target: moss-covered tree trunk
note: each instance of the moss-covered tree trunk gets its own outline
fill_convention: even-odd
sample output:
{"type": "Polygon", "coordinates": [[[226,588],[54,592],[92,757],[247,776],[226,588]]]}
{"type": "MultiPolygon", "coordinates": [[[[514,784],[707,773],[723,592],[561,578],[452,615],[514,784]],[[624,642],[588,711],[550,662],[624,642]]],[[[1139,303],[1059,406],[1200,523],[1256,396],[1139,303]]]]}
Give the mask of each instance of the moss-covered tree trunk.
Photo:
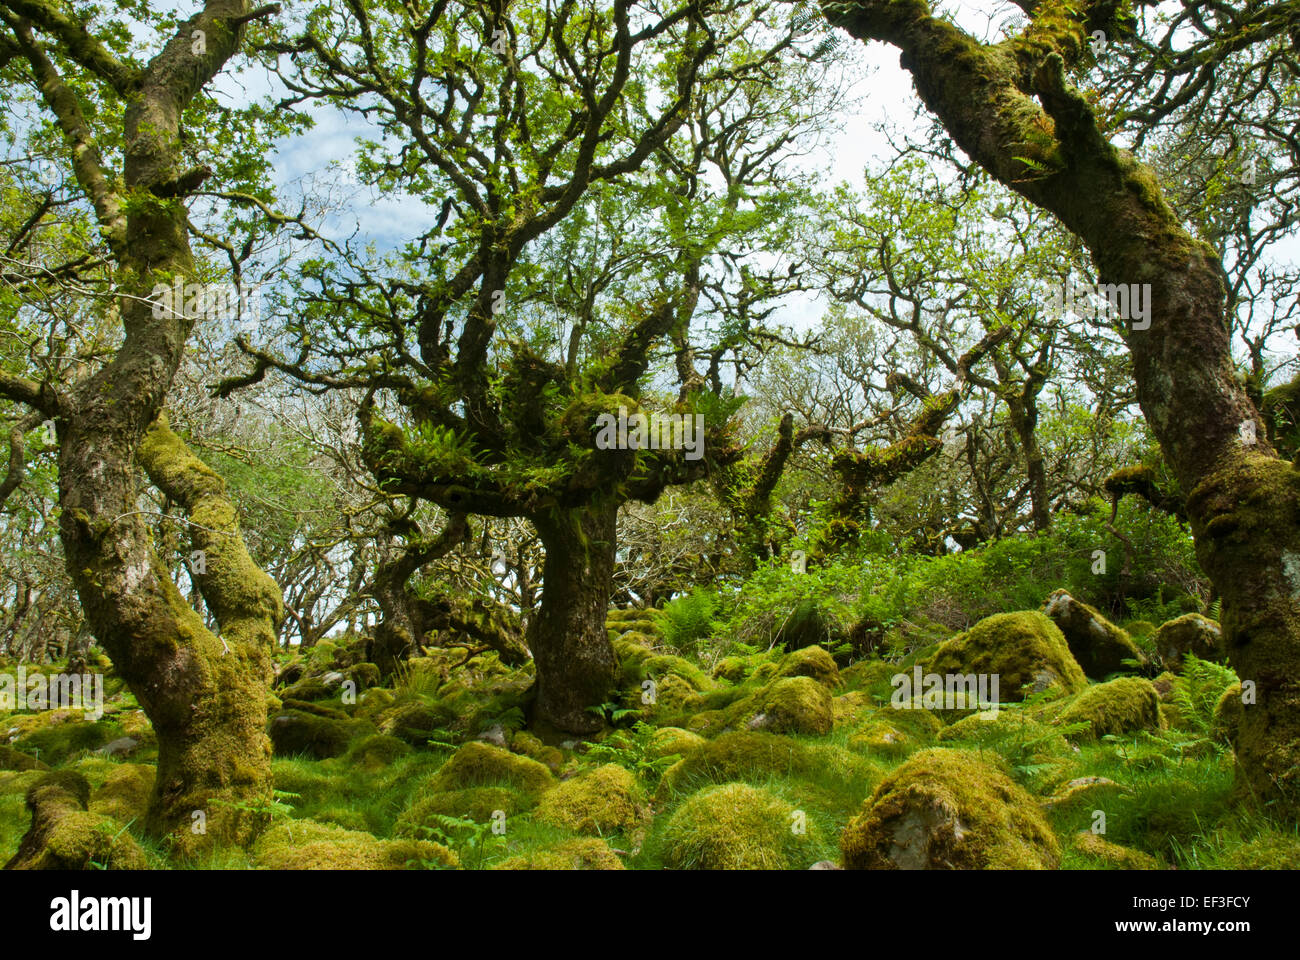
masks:
{"type": "Polygon", "coordinates": [[[605,703],[615,683],[618,665],[605,625],[615,566],[617,506],[597,506],[531,518],[545,547],[544,580],[541,603],[528,624],[527,640],[536,664],[537,680],[533,725],[576,734],[594,733],[604,724],[601,715],[588,709],[605,703]]]}
{"type": "Polygon", "coordinates": [[[1030,27],[1022,35],[994,45],[981,44],[944,19],[933,17],[924,0],[825,0],[827,17],[861,39],[885,40],[899,48],[920,96],[961,148],[998,179],[1058,218],[1090,248],[1101,284],[1149,285],[1149,316],[1125,324],[1142,409],[1184,491],[1200,563],[1222,598],[1224,634],[1232,666],[1256,688],[1256,703],[1244,708],[1236,750],[1241,791],[1293,816],[1300,812],[1300,474],[1269,447],[1258,414],[1238,379],[1230,356],[1225,275],[1213,248],[1189,235],[1162,195],[1152,171],[1104,139],[1087,99],[1065,79],[1065,65],[1088,56],[1091,30],[1122,38],[1125,27],[1113,19],[1122,6],[1105,0],[1068,5],[1062,0],[1044,0],[1035,7],[1030,27]]]}
{"type": "Polygon", "coordinates": [[[33,21],[61,41],[62,53],[127,102],[120,145],[125,165],[121,172],[106,168],[75,86],[66,81],[26,22],[13,27],[16,49],[26,60],[65,139],[77,182],[93,208],[115,265],[124,340],[109,363],[68,389],[34,386],[23,400],[54,419],[58,437],[60,532],[67,565],[90,626],[158,732],[160,757],[146,824],[154,833],[172,835],[182,853],[217,838],[238,843],[251,837],[259,818],[229,805],[271,800],[270,749],[264,730],[270,652],[281,611],[279,590],[250,560],[220,478],[194,457],[159,417],[193,324],[179,304],[155,317],[154,287],[196,281],[184,198],[210,171],[185,171],[181,129],[184,109],[235,52],[250,5],[239,0],[213,0],[180,25],[161,51],[141,69],[121,62],[47,5],[31,5],[33,21]],[[171,582],[169,558],[159,556],[140,506],[139,466],[168,497],[189,512],[192,543],[207,555],[198,586],[222,633],[214,635],[171,582]]]}

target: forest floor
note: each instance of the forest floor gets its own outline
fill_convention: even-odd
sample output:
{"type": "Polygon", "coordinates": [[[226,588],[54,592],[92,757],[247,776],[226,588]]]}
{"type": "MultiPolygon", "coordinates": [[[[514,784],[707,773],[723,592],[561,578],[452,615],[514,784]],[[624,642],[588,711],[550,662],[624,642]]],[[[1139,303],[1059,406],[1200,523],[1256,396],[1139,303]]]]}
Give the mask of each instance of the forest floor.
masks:
{"type": "MultiPolygon", "coordinates": [[[[607,625],[623,670],[618,696],[598,707],[612,727],[597,743],[537,737],[524,724],[533,667],[506,668],[491,653],[464,660],[462,649],[428,649],[382,687],[373,665],[359,662],[361,643],[324,641],[304,653],[283,654],[270,705],[275,799],[263,808],[270,825],[251,848],[216,848],[185,863],[139,829],[153,782],[156,743],[144,714],[107,665],[104,713],[97,721],[67,709],[0,713],[0,864],[14,856],[31,821],[24,797],[52,768],[79,773],[90,787],[88,809],[114,843],[89,866],[173,868],[676,868],[793,869],[855,867],[1110,869],[1283,868],[1300,863],[1300,835],[1234,795],[1233,727],[1243,696],[1233,671],[1213,662],[1214,622],[1192,614],[1170,624],[1111,624],[1090,608],[1054,594],[1043,610],[997,614],[956,635],[933,624],[899,624],[904,652],[889,659],[812,646],[788,651],[779,646],[710,661],[665,646],[658,610],[611,610],[607,625]],[[1000,678],[999,709],[952,700],[953,677],[1000,678]]],[[[27,673],[58,674],[60,664],[27,665],[27,673]]]]}

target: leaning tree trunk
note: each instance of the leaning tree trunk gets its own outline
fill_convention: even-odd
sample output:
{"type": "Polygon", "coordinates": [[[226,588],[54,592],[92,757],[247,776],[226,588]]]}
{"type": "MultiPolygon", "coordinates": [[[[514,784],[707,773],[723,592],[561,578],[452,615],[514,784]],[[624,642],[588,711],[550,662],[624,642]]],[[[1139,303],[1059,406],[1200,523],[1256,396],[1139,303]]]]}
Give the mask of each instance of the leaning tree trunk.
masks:
{"type": "Polygon", "coordinates": [[[600,712],[589,709],[605,703],[616,682],[618,662],[604,627],[615,567],[617,506],[600,506],[531,518],[545,549],[541,603],[527,628],[527,641],[536,665],[537,679],[533,726],[577,734],[592,734],[604,725],[600,712]]]}
{"type": "Polygon", "coordinates": [[[1188,234],[1162,194],[1153,172],[1103,137],[1087,99],[1065,79],[1065,65],[1087,55],[1090,30],[1102,30],[1107,37],[1124,35],[1114,18],[1122,6],[1103,0],[1066,5],[1056,0],[1040,4],[1024,36],[994,45],[983,44],[931,13],[924,0],[822,0],[828,18],[861,39],[883,40],[897,46],[923,100],[965,152],[1002,182],[1056,216],[1089,247],[1102,284],[1150,284],[1149,318],[1126,325],[1125,339],[1132,355],[1140,405],[1184,491],[1199,561],[1222,599],[1224,637],[1229,659],[1243,682],[1254,686],[1255,701],[1244,706],[1235,747],[1239,790],[1290,817],[1300,816],[1300,473],[1269,446],[1258,413],[1237,378],[1230,354],[1225,278],[1215,250],[1188,234]]]}
{"type": "Polygon", "coordinates": [[[160,759],[145,826],[155,834],[171,836],[181,854],[213,841],[245,842],[263,819],[240,808],[271,801],[270,747],[264,731],[270,648],[281,609],[279,589],[249,559],[221,481],[158,419],[193,324],[180,305],[157,318],[152,301],[155,285],[195,281],[184,195],[210,171],[185,171],[180,119],[189,103],[236,51],[250,10],[246,0],[208,0],[202,11],[182,23],[160,53],[140,69],[107,58],[97,44],[71,40],[63,52],[118,90],[127,104],[121,141],[124,170],[107,170],[82,111],[82,97],[67,83],[24,25],[14,35],[67,142],[77,180],[92,206],[115,263],[124,339],[111,361],[64,393],[51,385],[31,388],[28,402],[55,421],[58,439],[60,534],[67,566],[90,626],[158,732],[160,759]],[[192,542],[207,555],[199,587],[222,632],[215,636],[180,594],[140,512],[137,466],[143,466],[158,487],[190,513],[192,542]],[[200,49],[193,38],[201,33],[207,41],[200,49]]]}

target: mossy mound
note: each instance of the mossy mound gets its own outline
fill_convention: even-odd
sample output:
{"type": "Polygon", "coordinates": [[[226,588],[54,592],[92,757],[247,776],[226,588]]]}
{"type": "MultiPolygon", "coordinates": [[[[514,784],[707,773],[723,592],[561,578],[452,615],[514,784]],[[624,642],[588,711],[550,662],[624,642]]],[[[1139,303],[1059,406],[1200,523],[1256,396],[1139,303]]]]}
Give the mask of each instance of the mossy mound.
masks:
{"type": "Polygon", "coordinates": [[[791,652],[784,657],[778,668],[777,675],[781,677],[808,677],[833,690],[842,687],[839,669],[830,653],[820,646],[808,646],[791,652]]]}
{"type": "Polygon", "coordinates": [[[1220,625],[1213,620],[1196,613],[1189,613],[1161,625],[1153,635],[1154,648],[1166,667],[1176,672],[1180,671],[1185,657],[1189,653],[1202,660],[1220,662],[1224,661],[1223,639],[1220,625]]]}
{"type": "Polygon", "coordinates": [[[652,681],[654,693],[653,701],[656,714],[668,717],[691,713],[703,706],[704,701],[694,686],[685,678],[675,673],[667,673],[652,681]]]}
{"type": "Polygon", "coordinates": [[[1151,682],[1142,678],[1126,677],[1091,686],[1060,706],[1055,712],[1054,722],[1060,724],[1072,724],[1086,721],[1090,723],[1089,730],[1081,736],[1097,739],[1107,735],[1132,733],[1141,730],[1161,729],[1160,701],[1158,693],[1151,682]]]}
{"type": "Polygon", "coordinates": [[[1059,863],[1059,845],[1033,797],[975,751],[929,748],[914,755],[880,783],[857,817],[850,821],[840,839],[846,869],[1055,869],[1059,863]]]}
{"type": "Polygon", "coordinates": [[[457,867],[460,861],[454,852],[437,843],[411,840],[385,841],[367,833],[311,820],[281,821],[263,833],[252,848],[253,859],[258,866],[266,869],[289,870],[356,869],[363,870],[398,869],[418,869],[426,866],[457,867]]]}
{"type": "Polygon", "coordinates": [[[455,719],[454,714],[442,705],[433,705],[417,700],[396,704],[377,718],[379,731],[414,746],[425,746],[436,731],[442,729],[455,719]]]}
{"type": "Polygon", "coordinates": [[[1053,727],[1027,715],[1023,711],[1003,709],[996,711],[980,711],[957,721],[939,732],[937,738],[940,743],[966,742],[1002,752],[1012,748],[1016,754],[1038,762],[1072,753],[1068,740],[1053,727]]]}
{"type": "Polygon", "coordinates": [[[888,756],[901,756],[932,742],[943,726],[941,722],[932,712],[922,709],[900,709],[885,707],[874,711],[861,718],[847,741],[847,747],[858,752],[888,756]]]}
{"type": "Polygon", "coordinates": [[[145,869],[148,865],[145,855],[133,838],[116,821],[86,810],[91,787],[84,777],[72,771],[55,771],[45,774],[28,789],[24,802],[31,815],[31,825],[5,869],[64,870],[87,870],[95,866],[104,869],[145,869]]]}
{"type": "Polygon", "coordinates": [[[396,696],[392,691],[384,688],[375,688],[366,691],[359,696],[354,716],[359,719],[369,719],[374,720],[386,712],[396,702],[396,696]]]}
{"type": "Polygon", "coordinates": [[[124,824],[134,820],[141,820],[145,815],[155,779],[155,768],[149,765],[119,764],[109,775],[103,785],[92,793],[88,809],[93,813],[112,818],[124,824]]]}
{"type": "Polygon", "coordinates": [[[1073,844],[1075,850],[1089,859],[1095,865],[1103,869],[1142,870],[1159,870],[1162,866],[1156,858],[1147,853],[1107,841],[1102,837],[1087,831],[1076,834],[1073,844]]]}
{"type": "Polygon", "coordinates": [[[1087,684],[1086,676],[1071,652],[1059,628],[1045,615],[1035,610],[993,615],[978,622],[968,631],[944,642],[923,664],[925,672],[943,675],[981,674],[999,677],[999,697],[1002,702],[1012,702],[1022,699],[1026,690],[1036,692],[1054,689],[1066,694],[1081,691],[1087,684]]]}
{"type": "Polygon", "coordinates": [[[483,824],[489,823],[499,811],[507,817],[526,811],[534,805],[532,799],[519,791],[508,787],[474,787],[423,796],[398,817],[394,831],[397,836],[420,838],[426,837],[431,829],[440,826],[437,818],[443,816],[469,820],[483,824]]]}
{"type": "Polygon", "coordinates": [[[833,726],[837,728],[857,723],[863,715],[874,711],[874,705],[869,695],[862,691],[855,690],[833,698],[832,705],[833,726]]]}
{"type": "Polygon", "coordinates": [[[839,676],[847,689],[887,694],[890,688],[890,680],[899,670],[897,665],[881,660],[870,659],[859,661],[839,671],[839,676]]]}
{"type": "Polygon", "coordinates": [[[684,757],[706,744],[707,740],[700,735],[679,727],[661,727],[652,735],[647,746],[647,754],[654,759],[675,755],[684,757]]]}
{"type": "Polygon", "coordinates": [[[721,658],[714,666],[712,673],[713,679],[720,679],[734,684],[742,682],[748,675],[752,667],[748,658],[735,656],[721,658]]]}
{"type": "Polygon", "coordinates": [[[116,722],[101,720],[92,722],[79,719],[65,711],[46,711],[41,717],[49,717],[50,721],[20,735],[12,745],[22,753],[37,757],[52,767],[56,767],[81,752],[93,751],[122,736],[122,729],[116,722]]]}
{"type": "Polygon", "coordinates": [[[578,833],[602,835],[631,831],[649,819],[649,812],[632,773],[623,767],[615,764],[606,764],[572,779],[562,782],[542,797],[535,814],[536,820],[578,833]]]}
{"type": "Polygon", "coordinates": [[[1091,606],[1076,599],[1064,590],[1057,590],[1048,597],[1043,611],[1060,629],[1075,659],[1088,677],[1099,680],[1119,672],[1131,672],[1134,668],[1125,665],[1124,660],[1136,661],[1140,665],[1146,662],[1146,657],[1133,641],[1127,632],[1113,624],[1091,606]]]}
{"type": "Polygon", "coordinates": [[[614,851],[602,840],[595,838],[575,838],[544,849],[536,849],[500,862],[493,868],[499,870],[625,870],[625,866],[614,851]]]}
{"type": "Polygon", "coordinates": [[[830,733],[833,727],[832,697],[828,688],[811,677],[797,676],[777,679],[757,697],[758,711],[752,723],[755,729],[762,729],[777,733],[793,733],[823,735],[830,733]]]}
{"type": "Polygon", "coordinates": [[[278,695],[282,701],[293,700],[308,702],[327,699],[333,696],[333,689],[317,678],[304,678],[278,691],[278,695]]]}
{"type": "Polygon", "coordinates": [[[671,655],[655,655],[641,662],[638,680],[650,679],[661,680],[669,675],[675,675],[686,681],[695,692],[709,689],[713,685],[700,667],[682,657],[671,655]]]}
{"type": "Polygon", "coordinates": [[[540,762],[479,741],[472,741],[462,746],[426,783],[426,790],[442,792],[480,786],[511,786],[532,797],[537,797],[555,786],[555,780],[550,770],[540,762]]]}
{"type": "Polygon", "coordinates": [[[375,734],[370,736],[360,738],[351,745],[346,754],[346,761],[369,772],[376,772],[388,766],[401,757],[411,753],[411,747],[398,738],[383,734],[375,734]]]}
{"type": "Polygon", "coordinates": [[[830,774],[843,782],[874,783],[878,773],[869,763],[845,749],[831,745],[807,744],[785,736],[759,731],[733,731],[704,743],[668,769],[662,779],[656,796],[662,799],[694,790],[705,784],[735,781],[765,781],[774,776],[806,778],[830,774]]]}
{"type": "Polygon", "coordinates": [[[354,739],[376,732],[374,726],[366,721],[341,720],[294,710],[285,710],[271,719],[267,725],[274,753],[283,756],[307,755],[320,759],[338,756],[344,753],[354,739]]]}
{"type": "Polygon", "coordinates": [[[729,783],[703,789],[686,799],[669,818],[662,837],[665,865],[678,869],[800,869],[812,862],[816,839],[814,824],[807,824],[805,832],[799,834],[794,828],[799,822],[795,809],[783,799],[769,791],[741,783],[729,783]]]}
{"type": "Polygon", "coordinates": [[[35,757],[4,744],[0,744],[0,770],[21,772],[35,770],[49,770],[49,765],[35,757]]]}
{"type": "Polygon", "coordinates": [[[559,774],[564,768],[567,761],[565,753],[557,747],[545,744],[539,737],[526,731],[518,731],[511,737],[510,746],[512,752],[523,755],[542,763],[554,773],[559,774]]]}

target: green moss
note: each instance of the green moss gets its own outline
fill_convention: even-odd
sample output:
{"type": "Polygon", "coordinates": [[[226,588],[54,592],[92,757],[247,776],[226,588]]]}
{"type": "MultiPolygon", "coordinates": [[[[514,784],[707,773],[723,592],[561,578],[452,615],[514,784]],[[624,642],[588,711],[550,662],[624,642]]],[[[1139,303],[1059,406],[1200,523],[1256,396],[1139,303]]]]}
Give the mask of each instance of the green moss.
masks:
{"type": "Polygon", "coordinates": [[[512,786],[533,797],[539,796],[556,785],[554,778],[546,766],[530,758],[519,756],[479,741],[473,741],[462,746],[427,782],[427,789],[440,792],[478,786],[497,785],[512,786]]]}
{"type": "Polygon", "coordinates": [[[685,800],[668,820],[663,837],[666,866],[679,869],[799,869],[807,867],[812,861],[809,853],[817,844],[816,826],[808,822],[802,835],[793,828],[801,821],[792,806],[778,796],[766,790],[739,783],[729,783],[703,789],[685,800]]]}
{"type": "Polygon", "coordinates": [[[294,710],[286,710],[272,718],[268,725],[271,742],[275,753],[284,756],[307,755],[322,759],[343,754],[351,741],[359,737],[374,734],[374,726],[366,721],[332,719],[294,710]]]}
{"type": "Polygon", "coordinates": [[[715,664],[712,674],[715,679],[720,679],[733,683],[738,683],[744,680],[751,668],[748,659],[743,657],[724,657],[715,664]]]}
{"type": "Polygon", "coordinates": [[[155,777],[154,766],[131,764],[119,764],[100,788],[92,794],[89,806],[91,812],[117,820],[123,824],[136,820],[142,820],[146,812],[155,777]]]}
{"type": "Polygon", "coordinates": [[[1159,695],[1150,681],[1142,678],[1127,677],[1091,686],[1047,714],[1054,714],[1054,722],[1061,724],[1072,724],[1086,721],[1090,723],[1089,732],[1082,735],[1098,739],[1106,735],[1131,733],[1141,730],[1160,729],[1161,724],[1159,695]]]}
{"type": "Polygon", "coordinates": [[[28,789],[24,802],[31,815],[31,826],[22,839],[13,860],[6,865],[9,869],[68,870],[87,870],[97,864],[103,869],[145,869],[149,865],[144,853],[131,835],[124,830],[122,824],[86,809],[90,791],[89,783],[79,774],[69,771],[56,771],[45,774],[28,789]]]}
{"type": "Polygon", "coordinates": [[[1035,610],[993,615],[977,623],[968,631],[944,642],[924,663],[924,671],[939,674],[983,674],[999,676],[999,697],[1004,703],[1022,699],[1026,689],[1038,692],[1050,689],[1072,694],[1086,687],[1087,679],[1071,652],[1059,628],[1042,613],[1035,610]]]}
{"type": "Polygon", "coordinates": [[[536,820],[579,833],[605,834],[630,831],[648,820],[649,813],[631,772],[615,764],[606,764],[579,776],[561,783],[542,797],[535,814],[536,820]]]}
{"type": "Polygon", "coordinates": [[[1228,852],[1225,865],[1229,870],[1295,870],[1300,861],[1300,837],[1295,832],[1285,833],[1271,831],[1243,843],[1237,844],[1228,852]]]}
{"type": "Polygon", "coordinates": [[[1134,668],[1125,666],[1124,660],[1136,661],[1139,665],[1145,663],[1146,658],[1126,632],[1113,624],[1091,606],[1076,599],[1064,590],[1057,590],[1047,600],[1044,611],[1060,629],[1074,657],[1087,676],[1099,680],[1120,672],[1130,672],[1134,668]]]}
{"type": "Polygon", "coordinates": [[[0,744],[0,770],[13,771],[48,770],[50,766],[32,755],[25,753],[5,744],[0,744]]]}
{"type": "Polygon", "coordinates": [[[661,727],[651,736],[647,748],[647,754],[654,759],[673,755],[686,756],[707,743],[700,735],[679,727],[661,727]]]}
{"type": "Polygon", "coordinates": [[[1161,870],[1161,865],[1157,859],[1149,854],[1111,842],[1089,831],[1085,831],[1076,835],[1073,844],[1075,850],[1086,858],[1092,866],[1103,869],[1142,870],[1161,870]]]}
{"type": "Polygon", "coordinates": [[[1189,653],[1202,660],[1220,662],[1224,659],[1223,639],[1220,624],[1197,613],[1189,613],[1163,624],[1155,631],[1152,642],[1164,665],[1171,671],[1180,672],[1184,657],[1189,653]]]}
{"type": "Polygon", "coordinates": [[[386,869],[419,868],[422,860],[449,867],[459,866],[457,855],[442,845],[426,841],[384,841],[367,833],[309,820],[279,822],[261,835],[252,848],[253,859],[261,868],[282,870],[343,869],[386,869]]]}
{"type": "Polygon", "coordinates": [[[542,740],[533,734],[526,731],[518,731],[512,736],[510,747],[513,752],[529,757],[542,763],[554,773],[558,773],[566,766],[566,756],[563,751],[556,747],[545,744],[542,740]]]}
{"type": "Polygon", "coordinates": [[[627,868],[605,841],[595,838],[575,838],[544,849],[535,849],[528,852],[502,861],[493,868],[499,870],[622,870],[627,868]]]}
{"type": "Polygon", "coordinates": [[[411,753],[411,748],[398,738],[382,734],[376,734],[371,736],[360,738],[352,744],[346,755],[346,761],[370,772],[375,772],[388,766],[401,757],[411,753]]]}
{"type": "Polygon", "coordinates": [[[942,723],[930,712],[923,709],[896,709],[887,707],[875,711],[860,721],[848,738],[847,745],[850,749],[867,754],[880,754],[886,756],[901,756],[912,752],[918,748],[931,742],[942,727],[942,723]]]}
{"type": "Polygon", "coordinates": [[[818,646],[809,646],[790,652],[780,663],[777,675],[781,677],[809,677],[833,690],[842,686],[837,665],[828,651],[818,646]]]}
{"type": "Polygon", "coordinates": [[[470,820],[482,824],[489,823],[498,811],[509,817],[526,811],[534,805],[533,799],[518,790],[507,787],[472,787],[424,796],[398,817],[395,827],[396,835],[420,838],[427,837],[429,829],[440,827],[438,817],[443,816],[470,820]]]}
{"type": "Polygon", "coordinates": [[[830,733],[833,727],[832,697],[827,687],[808,676],[778,678],[758,697],[758,711],[762,716],[762,728],[777,733],[796,733],[822,735],[830,733]]]}
{"type": "Polygon", "coordinates": [[[874,767],[849,751],[833,745],[809,744],[789,737],[757,731],[737,731],[723,734],[700,745],[667,770],[662,778],[657,797],[667,798],[689,792],[705,784],[733,781],[765,782],[773,777],[808,779],[825,776],[843,784],[867,785],[876,783],[878,774],[874,767]]]}
{"type": "MultiPolygon", "coordinates": [[[[121,727],[117,723],[106,720],[87,722],[69,718],[59,722],[50,722],[21,736],[13,745],[23,753],[35,756],[52,766],[57,766],[80,752],[96,750],[122,735],[121,727]]],[[[44,714],[51,717],[63,711],[51,711],[44,714]]]]}
{"type": "Polygon", "coordinates": [[[1060,861],[1059,845],[1034,799],[982,755],[972,751],[930,748],[914,755],[880,783],[857,817],[849,823],[840,839],[846,869],[1054,869],[1060,861]]]}

